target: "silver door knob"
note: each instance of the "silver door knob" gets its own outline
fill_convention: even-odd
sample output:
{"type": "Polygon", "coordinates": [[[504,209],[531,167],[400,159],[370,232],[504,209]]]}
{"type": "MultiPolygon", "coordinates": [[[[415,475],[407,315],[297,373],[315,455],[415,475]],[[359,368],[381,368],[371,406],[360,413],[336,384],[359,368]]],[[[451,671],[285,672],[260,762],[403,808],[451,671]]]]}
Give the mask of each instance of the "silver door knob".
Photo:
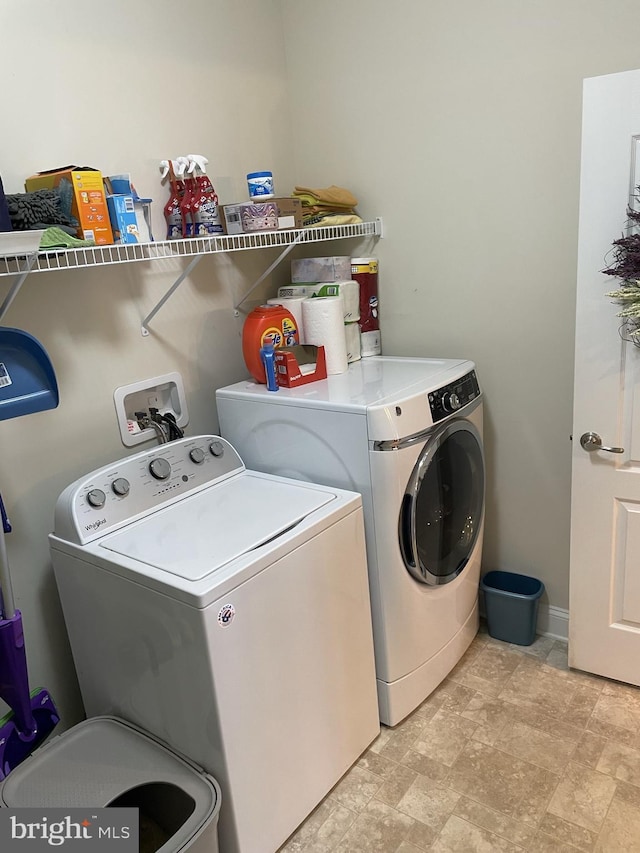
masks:
{"type": "Polygon", "coordinates": [[[582,448],[587,451],[603,451],[620,454],[624,452],[624,448],[620,447],[613,447],[603,446],[601,437],[596,432],[588,432],[581,435],[580,442],[582,448]]]}

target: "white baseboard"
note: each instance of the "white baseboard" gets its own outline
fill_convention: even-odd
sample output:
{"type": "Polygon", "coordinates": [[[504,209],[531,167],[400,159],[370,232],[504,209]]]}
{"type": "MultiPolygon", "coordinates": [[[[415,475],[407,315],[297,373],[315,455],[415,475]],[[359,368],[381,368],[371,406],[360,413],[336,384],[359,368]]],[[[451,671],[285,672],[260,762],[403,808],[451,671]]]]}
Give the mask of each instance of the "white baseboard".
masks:
{"type": "Polygon", "coordinates": [[[562,640],[568,640],[569,628],[569,611],[552,605],[546,605],[540,604],[539,607],[537,621],[537,633],[546,636],[562,640]]]}

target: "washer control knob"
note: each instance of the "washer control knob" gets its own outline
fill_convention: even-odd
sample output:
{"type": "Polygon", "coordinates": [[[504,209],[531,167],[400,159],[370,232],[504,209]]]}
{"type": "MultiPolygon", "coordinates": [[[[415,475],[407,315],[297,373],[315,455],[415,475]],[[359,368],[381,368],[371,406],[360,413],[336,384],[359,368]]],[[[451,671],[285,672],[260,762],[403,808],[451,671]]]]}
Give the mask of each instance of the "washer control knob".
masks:
{"type": "Polygon", "coordinates": [[[189,456],[192,462],[196,464],[202,464],[205,458],[205,455],[202,449],[197,447],[190,451],[189,456]]]}
{"type": "Polygon", "coordinates": [[[171,472],[171,467],[169,462],[165,458],[159,457],[152,460],[149,464],[149,471],[154,478],[160,480],[166,480],[169,476],[171,472]]]}
{"type": "Polygon", "coordinates": [[[106,495],[104,491],[98,488],[90,490],[86,497],[87,502],[91,507],[95,508],[99,508],[103,507],[106,501],[106,495]]]}
{"type": "Polygon", "coordinates": [[[209,446],[209,450],[214,457],[222,457],[224,454],[224,446],[222,442],[217,440],[211,442],[209,446]]]}
{"type": "Polygon", "coordinates": [[[116,479],[112,482],[111,487],[114,493],[119,496],[123,497],[128,495],[130,490],[130,485],[129,481],[125,478],[120,477],[116,479]]]}
{"type": "Polygon", "coordinates": [[[442,404],[444,409],[449,412],[453,412],[457,410],[461,407],[461,403],[458,395],[454,392],[446,394],[442,396],[442,404]]]}

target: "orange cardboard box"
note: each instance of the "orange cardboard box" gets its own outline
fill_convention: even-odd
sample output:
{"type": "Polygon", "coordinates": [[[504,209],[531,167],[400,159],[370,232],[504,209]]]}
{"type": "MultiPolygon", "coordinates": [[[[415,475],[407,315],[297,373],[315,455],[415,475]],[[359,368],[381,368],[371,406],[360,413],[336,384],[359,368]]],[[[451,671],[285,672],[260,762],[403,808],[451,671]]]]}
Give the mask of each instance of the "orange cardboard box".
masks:
{"type": "Polygon", "coordinates": [[[77,236],[83,239],[92,240],[98,245],[112,244],[114,242],[104,190],[102,173],[96,170],[75,166],[68,166],[57,169],[40,172],[26,179],[25,188],[27,192],[58,187],[61,182],[66,181],[71,184],[73,193],[72,214],[79,222],[77,236]]]}

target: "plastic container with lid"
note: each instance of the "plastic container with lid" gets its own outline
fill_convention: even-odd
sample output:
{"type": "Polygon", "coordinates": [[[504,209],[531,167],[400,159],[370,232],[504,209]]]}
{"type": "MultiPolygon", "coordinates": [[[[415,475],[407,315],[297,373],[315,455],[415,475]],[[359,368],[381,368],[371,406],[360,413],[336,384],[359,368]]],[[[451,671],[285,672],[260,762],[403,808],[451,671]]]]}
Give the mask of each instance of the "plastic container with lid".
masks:
{"type": "Polygon", "coordinates": [[[219,848],[217,827],[221,801],[220,787],[215,780],[190,761],[174,752],[161,742],[137,727],[119,718],[104,716],[92,718],[78,724],[47,743],[12,771],[0,785],[0,806],[12,808],[81,808],[126,807],[139,809],[140,851],[163,853],[217,853],[219,848]]]}
{"type": "Polygon", "coordinates": [[[260,352],[266,344],[270,344],[276,349],[283,346],[294,346],[300,343],[297,323],[292,313],[281,305],[262,305],[254,309],[247,317],[243,326],[242,339],[242,346],[244,361],[250,373],[258,383],[267,384],[267,380],[260,352]]]}
{"type": "Polygon", "coordinates": [[[247,179],[249,195],[250,200],[258,202],[272,198],[274,194],[273,174],[269,171],[262,171],[247,174],[247,179]]]}

